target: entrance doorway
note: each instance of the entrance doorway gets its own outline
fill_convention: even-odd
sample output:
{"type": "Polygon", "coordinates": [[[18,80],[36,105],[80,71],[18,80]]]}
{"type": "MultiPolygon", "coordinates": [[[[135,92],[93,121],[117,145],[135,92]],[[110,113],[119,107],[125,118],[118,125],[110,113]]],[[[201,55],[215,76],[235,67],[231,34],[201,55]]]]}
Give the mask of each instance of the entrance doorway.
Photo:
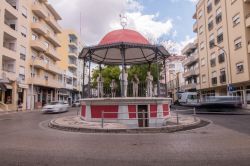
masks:
{"type": "Polygon", "coordinates": [[[149,127],[148,111],[148,106],[146,105],[138,105],[138,126],[141,127],[149,127]]]}

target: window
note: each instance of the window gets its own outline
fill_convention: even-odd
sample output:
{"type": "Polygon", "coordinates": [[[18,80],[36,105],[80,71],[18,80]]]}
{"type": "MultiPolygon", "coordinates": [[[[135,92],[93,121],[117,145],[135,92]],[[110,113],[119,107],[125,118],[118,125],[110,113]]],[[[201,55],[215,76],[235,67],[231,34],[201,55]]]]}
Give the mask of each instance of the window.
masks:
{"type": "Polygon", "coordinates": [[[200,19],[203,15],[203,11],[201,9],[198,13],[198,18],[200,19]]]}
{"type": "Polygon", "coordinates": [[[44,44],[47,49],[49,48],[49,43],[46,41],[44,41],[44,44]]]}
{"type": "Polygon", "coordinates": [[[38,36],[36,34],[32,33],[32,40],[37,40],[38,38],[38,36]]]}
{"type": "Polygon", "coordinates": [[[215,5],[217,5],[220,1],[221,0],[214,0],[215,5]]]}
{"type": "Polygon", "coordinates": [[[210,64],[212,68],[213,67],[216,66],[216,57],[215,53],[212,53],[211,56],[210,64]]]}
{"type": "Polygon", "coordinates": [[[200,45],[200,50],[203,50],[204,48],[204,42],[201,42],[200,45]]]}
{"type": "Polygon", "coordinates": [[[212,0],[208,0],[207,3],[207,13],[210,13],[212,10],[212,0]]]}
{"type": "Polygon", "coordinates": [[[202,83],[205,83],[206,81],[206,75],[202,75],[202,83]]]}
{"type": "Polygon", "coordinates": [[[212,85],[216,85],[217,83],[217,72],[215,71],[213,72],[212,73],[212,85]]]}
{"type": "Polygon", "coordinates": [[[243,62],[239,62],[241,63],[237,63],[236,66],[236,72],[237,74],[245,72],[244,71],[244,69],[243,62]]]}
{"type": "Polygon", "coordinates": [[[22,7],[22,14],[26,19],[27,17],[27,8],[23,6],[22,7]]]}
{"type": "Polygon", "coordinates": [[[171,69],[175,68],[175,64],[169,64],[169,69],[171,69]]]}
{"type": "Polygon", "coordinates": [[[222,14],[221,7],[217,9],[216,12],[216,23],[219,24],[222,20],[222,14]]]}
{"type": "Polygon", "coordinates": [[[233,26],[235,26],[239,24],[240,22],[240,17],[239,13],[237,14],[232,18],[233,24],[233,26]]]}
{"type": "Polygon", "coordinates": [[[205,66],[205,59],[203,57],[201,60],[201,66],[205,66]]]}
{"type": "Polygon", "coordinates": [[[213,48],[215,43],[214,38],[214,34],[211,34],[209,38],[209,45],[210,49],[213,48]]]}
{"type": "Polygon", "coordinates": [[[39,22],[39,19],[35,16],[33,16],[33,20],[32,18],[33,23],[39,22]]]}
{"type": "Polygon", "coordinates": [[[199,34],[201,35],[203,32],[203,26],[201,25],[199,29],[199,34]]]}
{"type": "Polygon", "coordinates": [[[220,48],[218,59],[219,63],[223,63],[225,60],[225,55],[223,50],[221,49],[220,48]]]}
{"type": "Polygon", "coordinates": [[[26,47],[25,47],[21,45],[20,48],[20,59],[22,60],[26,60],[26,47]]]}
{"type": "Polygon", "coordinates": [[[27,28],[23,26],[21,26],[21,35],[26,38],[27,36],[27,28]]]}
{"type": "Polygon", "coordinates": [[[25,67],[21,66],[19,68],[19,78],[22,83],[25,81],[25,67]]]}
{"type": "Polygon", "coordinates": [[[226,73],[224,68],[220,70],[220,83],[225,83],[226,81],[226,73]]]}
{"type": "Polygon", "coordinates": [[[222,42],[223,42],[223,30],[221,26],[217,31],[217,42],[218,44],[222,42]]]}
{"type": "Polygon", "coordinates": [[[234,40],[235,50],[236,50],[242,47],[242,40],[240,36],[239,38],[238,38],[234,40]]]}
{"type": "Polygon", "coordinates": [[[211,15],[208,20],[208,29],[209,31],[213,29],[213,17],[211,15]]]}

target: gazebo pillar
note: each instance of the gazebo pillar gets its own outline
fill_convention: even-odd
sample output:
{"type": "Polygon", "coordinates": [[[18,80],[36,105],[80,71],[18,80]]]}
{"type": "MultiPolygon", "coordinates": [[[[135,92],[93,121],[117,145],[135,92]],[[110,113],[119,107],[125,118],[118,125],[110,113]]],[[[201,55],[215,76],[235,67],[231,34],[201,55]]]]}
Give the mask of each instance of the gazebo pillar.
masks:
{"type": "Polygon", "coordinates": [[[90,73],[91,65],[91,56],[89,56],[89,67],[88,65],[89,69],[89,74],[88,78],[89,76],[88,81],[88,98],[91,98],[92,97],[91,92],[91,73],[90,75],[91,71],[90,73]]]}
{"type": "Polygon", "coordinates": [[[124,79],[125,65],[125,50],[124,46],[121,46],[120,50],[122,59],[122,78],[121,93],[121,97],[125,97],[124,86],[124,79]]]}
{"type": "Polygon", "coordinates": [[[166,98],[168,96],[167,87],[167,80],[166,76],[167,78],[166,71],[166,58],[164,58],[163,64],[164,68],[164,72],[165,84],[165,92],[166,98]]]}
{"type": "Polygon", "coordinates": [[[86,62],[86,58],[84,58],[83,61],[83,74],[82,78],[83,76],[82,80],[83,78],[82,91],[82,98],[85,98],[85,94],[84,96],[85,90],[84,92],[85,84],[85,70],[86,62]]]}
{"type": "Polygon", "coordinates": [[[160,94],[160,85],[159,74],[159,70],[158,57],[158,52],[156,49],[156,60],[157,74],[157,95],[159,98],[160,94]]]}

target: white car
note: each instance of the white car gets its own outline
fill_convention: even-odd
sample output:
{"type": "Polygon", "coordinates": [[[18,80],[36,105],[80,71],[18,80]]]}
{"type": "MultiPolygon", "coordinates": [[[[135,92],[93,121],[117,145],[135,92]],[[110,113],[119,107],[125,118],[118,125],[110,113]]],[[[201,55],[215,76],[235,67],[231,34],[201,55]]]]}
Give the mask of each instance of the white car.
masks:
{"type": "Polygon", "coordinates": [[[55,113],[64,112],[68,111],[69,106],[68,103],[55,101],[53,102],[52,102],[46,105],[42,108],[42,112],[45,113],[55,113]]]}

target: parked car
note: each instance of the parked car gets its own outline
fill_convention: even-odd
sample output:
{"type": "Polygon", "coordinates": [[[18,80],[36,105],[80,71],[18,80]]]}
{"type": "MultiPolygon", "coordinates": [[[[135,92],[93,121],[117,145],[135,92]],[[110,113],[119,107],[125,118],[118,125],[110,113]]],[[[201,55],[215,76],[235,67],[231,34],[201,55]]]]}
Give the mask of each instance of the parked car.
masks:
{"type": "Polygon", "coordinates": [[[80,101],[75,101],[74,103],[73,101],[72,107],[80,107],[80,101]]]}
{"type": "Polygon", "coordinates": [[[52,102],[46,105],[42,108],[42,112],[45,113],[55,113],[64,112],[68,111],[69,106],[68,103],[63,102],[59,101],[55,101],[53,102],[52,102]]]}

